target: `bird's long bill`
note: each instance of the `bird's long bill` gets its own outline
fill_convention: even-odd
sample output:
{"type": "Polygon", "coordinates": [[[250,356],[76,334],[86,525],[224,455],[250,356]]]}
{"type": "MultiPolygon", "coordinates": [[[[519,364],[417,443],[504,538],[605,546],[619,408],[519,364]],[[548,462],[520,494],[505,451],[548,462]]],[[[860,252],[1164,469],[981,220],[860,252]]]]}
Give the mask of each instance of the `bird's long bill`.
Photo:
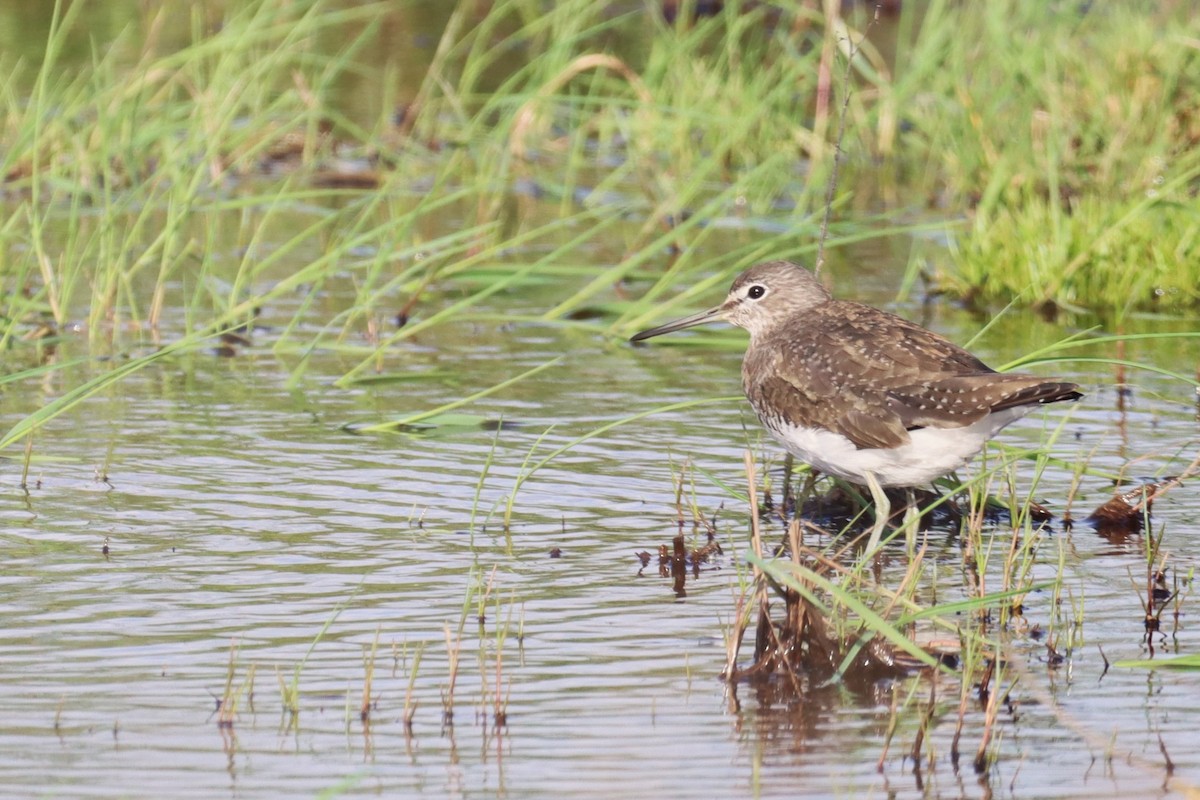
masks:
{"type": "Polygon", "coordinates": [[[630,342],[639,342],[649,338],[691,327],[704,324],[722,319],[726,311],[725,306],[718,306],[708,310],[672,321],[659,326],[642,331],[631,337],[630,342]]]}

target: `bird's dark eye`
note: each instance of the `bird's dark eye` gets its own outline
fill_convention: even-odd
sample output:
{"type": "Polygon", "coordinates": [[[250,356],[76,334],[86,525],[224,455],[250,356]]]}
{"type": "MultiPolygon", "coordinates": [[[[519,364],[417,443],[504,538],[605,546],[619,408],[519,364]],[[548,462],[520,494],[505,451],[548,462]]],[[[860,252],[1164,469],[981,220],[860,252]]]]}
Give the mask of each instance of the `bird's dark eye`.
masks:
{"type": "Polygon", "coordinates": [[[761,285],[752,285],[747,292],[747,296],[749,299],[756,300],[761,299],[766,293],[766,287],[761,285]]]}

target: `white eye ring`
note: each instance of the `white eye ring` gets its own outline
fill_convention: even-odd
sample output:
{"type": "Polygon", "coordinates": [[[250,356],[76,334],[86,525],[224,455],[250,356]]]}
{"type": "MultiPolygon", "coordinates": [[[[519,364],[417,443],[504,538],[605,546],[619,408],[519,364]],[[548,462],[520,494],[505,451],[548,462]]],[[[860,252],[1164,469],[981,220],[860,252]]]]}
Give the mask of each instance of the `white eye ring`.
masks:
{"type": "Polygon", "coordinates": [[[755,284],[748,288],[746,295],[747,298],[753,300],[759,300],[767,294],[767,287],[760,284],[755,284]]]}

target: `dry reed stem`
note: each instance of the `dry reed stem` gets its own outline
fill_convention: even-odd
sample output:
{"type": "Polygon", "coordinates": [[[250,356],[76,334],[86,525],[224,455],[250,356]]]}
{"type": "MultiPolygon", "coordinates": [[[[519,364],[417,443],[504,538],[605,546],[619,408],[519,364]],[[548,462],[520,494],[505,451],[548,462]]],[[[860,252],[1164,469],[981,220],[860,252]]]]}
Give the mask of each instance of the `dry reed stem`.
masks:
{"type": "Polygon", "coordinates": [[[511,690],[511,682],[509,686],[509,692],[504,693],[504,700],[501,702],[501,694],[503,687],[502,649],[498,646],[495,657],[495,686],[493,698],[493,715],[494,723],[497,728],[505,727],[507,723],[507,708],[511,690]]]}
{"type": "Polygon", "coordinates": [[[444,85],[441,68],[452,50],[469,12],[470,3],[458,3],[446,24],[428,68],[417,93],[408,106],[408,112],[398,127],[401,134],[407,135],[412,131],[421,111],[428,102],[433,85],[444,85]]]}
{"type": "Polygon", "coordinates": [[[416,712],[417,706],[413,699],[413,695],[420,661],[424,646],[423,644],[418,647],[414,653],[412,665],[408,670],[409,674],[408,685],[406,689],[402,718],[406,733],[410,735],[413,725],[413,720],[416,712]]]}
{"type": "Polygon", "coordinates": [[[732,631],[726,643],[727,651],[726,665],[722,676],[729,683],[735,682],[737,675],[736,659],[743,640],[748,620],[748,615],[745,602],[747,594],[743,593],[738,596],[735,611],[735,617],[732,631]]]}
{"type": "MultiPolygon", "coordinates": [[[[725,677],[728,682],[734,682],[738,674],[736,660],[752,611],[746,607],[745,595],[738,597],[734,630],[729,642],[725,677]]],[[[751,548],[756,557],[761,558],[762,551],[758,512],[757,491],[757,483],[754,459],[751,451],[745,449],[743,459],[747,477],[752,537],[751,548]]],[[[767,600],[765,592],[765,582],[760,568],[753,563],[752,574],[751,593],[757,602],[760,622],[767,613],[767,600]]]]}
{"type": "Polygon", "coordinates": [[[681,467],[677,478],[674,482],[675,486],[675,503],[677,530],[682,533],[685,524],[683,506],[683,496],[685,479],[688,462],[685,462],[681,467]]]}
{"type": "Polygon", "coordinates": [[[24,491],[28,491],[28,476],[32,457],[34,432],[30,431],[26,437],[23,460],[21,477],[19,487],[24,491]]]}
{"type": "Polygon", "coordinates": [[[447,647],[448,665],[448,680],[442,696],[443,706],[443,721],[446,726],[453,726],[454,691],[458,674],[460,655],[461,639],[453,634],[448,623],[444,626],[444,634],[447,647]]]}
{"type": "Polygon", "coordinates": [[[971,653],[966,646],[963,646],[963,673],[960,680],[960,701],[958,706],[956,724],[950,747],[950,754],[952,766],[957,770],[960,756],[960,742],[965,720],[968,705],[970,701],[971,676],[966,672],[974,667],[974,663],[971,657],[971,653]]]}
{"type": "Polygon", "coordinates": [[[477,620],[479,625],[482,626],[486,623],[486,609],[487,603],[494,589],[498,565],[493,565],[486,584],[485,583],[483,596],[479,601],[477,605],[477,620]]]}
{"type": "Polygon", "coordinates": [[[380,633],[380,628],[378,625],[370,651],[364,654],[364,679],[360,711],[360,721],[369,722],[372,704],[372,687],[380,633]]]}
{"type": "Polygon", "coordinates": [[[898,726],[899,716],[898,697],[899,699],[900,683],[893,683],[888,725],[884,735],[882,750],[876,764],[876,772],[882,774],[889,750],[895,733],[898,726]]]}
{"type": "MultiPolygon", "coordinates": [[[[820,59],[818,65],[814,115],[812,128],[814,149],[809,153],[814,161],[820,160],[828,129],[833,90],[833,63],[837,30],[840,19],[840,0],[823,0],[823,17],[825,25],[820,59]]],[[[821,260],[819,251],[814,272],[819,274],[821,260]]]]}
{"type": "MultiPolygon", "coordinates": [[[[754,460],[751,451],[745,450],[743,459],[748,482],[749,494],[750,515],[752,538],[752,549],[756,558],[763,558],[759,520],[759,514],[757,494],[757,481],[754,460]]],[[[760,568],[756,565],[752,566],[755,586],[762,584],[762,574],[760,568]]]]}
{"type": "Polygon", "coordinates": [[[1011,683],[1007,691],[1001,693],[999,669],[992,669],[991,676],[995,678],[995,687],[988,695],[988,700],[984,715],[984,727],[976,753],[974,761],[974,768],[977,774],[984,774],[987,770],[988,764],[987,751],[992,739],[999,710],[999,704],[1002,697],[1006,697],[1015,685],[1015,680],[1011,683]]]}
{"type": "MultiPolygon", "coordinates": [[[[928,704],[917,730],[910,753],[910,757],[915,769],[920,769],[921,753],[925,739],[933,721],[937,705],[937,689],[938,671],[933,671],[930,680],[930,692],[928,704]]],[[[933,768],[933,756],[931,752],[929,768],[933,768]]]]}
{"type": "MultiPolygon", "coordinates": [[[[852,91],[852,74],[853,62],[868,31],[878,20],[878,6],[872,20],[863,32],[859,44],[853,41],[850,30],[840,15],[840,4],[835,0],[825,0],[826,35],[819,66],[817,101],[817,111],[813,126],[814,140],[823,143],[828,121],[829,107],[833,92],[832,81],[832,66],[833,50],[839,35],[844,36],[846,44],[842,49],[846,59],[846,69],[844,79],[846,88],[841,108],[837,134],[834,142],[833,159],[826,193],[824,213],[818,239],[818,246],[813,272],[818,276],[824,264],[824,251],[838,178],[839,165],[852,91]]],[[[817,152],[812,154],[815,161],[822,153],[817,152]]]]}
{"type": "Polygon", "coordinates": [[[651,105],[654,101],[653,96],[635,71],[622,60],[613,55],[593,53],[579,56],[567,65],[563,70],[548,81],[528,100],[517,110],[509,143],[510,154],[524,161],[527,154],[525,141],[538,122],[538,106],[547,98],[553,95],[578,75],[589,70],[604,69],[612,71],[619,75],[629,84],[643,105],[651,105]]]}

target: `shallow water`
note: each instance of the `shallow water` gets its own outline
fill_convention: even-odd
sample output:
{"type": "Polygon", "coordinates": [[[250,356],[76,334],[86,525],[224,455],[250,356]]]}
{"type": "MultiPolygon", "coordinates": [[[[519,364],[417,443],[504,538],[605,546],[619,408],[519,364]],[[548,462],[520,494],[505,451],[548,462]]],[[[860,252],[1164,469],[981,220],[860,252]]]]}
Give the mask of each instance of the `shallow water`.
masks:
{"type": "MultiPolygon", "coordinates": [[[[1054,670],[1031,638],[1013,645],[1026,653],[1014,713],[1001,719],[1000,761],[989,775],[956,777],[946,761],[958,700],[948,680],[932,737],[940,766],[918,778],[900,754],[912,743],[916,715],[904,720],[882,775],[875,772],[892,695],[885,685],[863,696],[822,691],[797,702],[742,685],[732,698],[719,680],[746,527],[746,509],[699,470],[740,488],[744,446],[769,453],[740,399],[644,418],[580,444],[530,477],[516,497],[510,538],[498,520],[529,450],[551,425],[540,452],[634,412],[684,398],[733,396],[737,389],[737,353],[661,347],[634,348],[531,326],[472,325],[473,330],[423,342],[459,368],[455,382],[422,381],[363,390],[332,390],[337,362],[314,363],[294,391],[281,364],[258,344],[229,359],[196,354],[148,368],[39,437],[35,468],[36,488],[20,491],[18,461],[4,463],[0,503],[6,564],[0,595],[6,626],[0,669],[0,778],[11,796],[259,797],[357,794],[544,797],[633,796],[985,796],[1015,786],[1017,795],[1139,794],[1163,783],[1163,769],[1128,763],[1127,754],[1161,765],[1156,736],[1161,731],[1181,781],[1200,775],[1192,719],[1194,675],[1103,668],[1100,647],[1110,660],[1143,655],[1138,588],[1145,564],[1139,536],[1113,544],[1083,526],[1047,538],[1039,578],[1053,571],[1064,547],[1068,590],[1086,601],[1085,645],[1054,670]],[[715,514],[725,554],[676,598],[653,564],[641,573],[636,553],[669,542],[677,527],[672,472],[689,458],[696,467],[695,505],[715,514]],[[428,438],[356,435],[341,426],[431,407],[561,352],[564,362],[474,409],[518,424],[498,432],[471,428],[428,438]],[[224,690],[232,645],[237,684],[255,667],[253,708],[244,696],[232,728],[218,727],[214,701],[224,690]],[[444,627],[457,629],[467,601],[452,729],[443,725],[441,694],[450,679],[444,627]],[[509,725],[497,730],[491,722],[498,627],[509,725]],[[378,635],[370,725],[359,720],[365,652],[378,635]],[[277,673],[289,682],[299,667],[300,713],[294,724],[284,712],[277,673]],[[424,646],[414,685],[416,711],[410,736],[401,720],[416,647],[424,646]],[[492,582],[483,628],[476,623],[478,588],[492,582]],[[1106,764],[1103,744],[1116,732],[1113,761],[1106,764]]],[[[1172,454],[1196,437],[1192,399],[1166,380],[1139,375],[1128,414],[1117,415],[1106,375],[1076,374],[1093,391],[1074,410],[1051,410],[1050,421],[1072,415],[1056,451],[1067,460],[1096,447],[1095,463],[1112,468],[1141,453],[1172,454]]],[[[1184,575],[1199,555],[1185,535],[1195,504],[1186,485],[1155,505],[1155,525],[1165,525],[1172,574],[1184,575]]],[[[1072,475],[1051,467],[1036,494],[1061,514],[1072,475]]],[[[6,394],[4,423],[39,398],[40,386],[25,383],[6,394]]],[[[959,545],[936,533],[931,548],[953,586],[959,545]]],[[[1036,443],[1044,422],[1035,416],[1009,428],[1005,441],[1036,443]]],[[[1085,477],[1075,514],[1108,496],[1103,481],[1085,477]]],[[[1036,595],[1027,603],[1027,621],[1048,625],[1048,597],[1036,595]]],[[[1179,637],[1161,646],[1189,653],[1188,601],[1179,637]]],[[[945,331],[958,339],[971,321],[947,312],[945,331]]],[[[1151,474],[1162,456],[1131,471],[1151,474]]]]}
{"type": "MultiPolygon", "coordinates": [[[[409,797],[1078,797],[1184,795],[1200,781],[1194,673],[1105,668],[1105,661],[1143,657],[1144,536],[1100,536],[1085,524],[1048,530],[1032,576],[1047,581],[1064,565],[1064,604],[1085,607],[1081,644],[1054,666],[1034,628],[1052,628],[1054,598],[1042,591],[1027,598],[1024,622],[1010,633],[1012,704],[999,718],[996,766],[982,775],[949,762],[959,702],[955,680],[940,679],[929,738],[935,765],[907,760],[924,709],[908,708],[881,763],[894,695],[929,698],[930,682],[914,679],[850,689],[812,687],[800,697],[775,684],[728,688],[719,680],[748,537],[742,453],[748,447],[778,473],[780,459],[740,397],[737,347],[628,346],[591,329],[527,323],[578,288],[549,283],[523,287],[393,348],[387,372],[423,378],[341,389],[333,385],[362,355],[319,349],[298,375],[295,348],[272,349],[304,298],[266,308],[248,346],[182,355],[148,366],[37,433],[29,491],[21,489],[21,453],[0,457],[0,610],[5,624],[0,647],[0,797],[243,797],[368,796],[409,797]],[[656,553],[678,532],[675,482],[686,464],[688,503],[715,522],[724,553],[688,581],[683,599],[658,572],[656,553]],[[410,435],[360,433],[361,426],[426,411],[563,355],[561,363],[466,408],[489,422],[410,435]],[[527,477],[528,465],[608,423],[692,398],[717,401],[633,420],[579,443],[527,477]],[[218,700],[251,679],[230,725],[222,725],[218,700]],[[369,722],[360,717],[367,662],[373,662],[369,722]],[[281,683],[299,688],[299,715],[287,713],[281,683]],[[449,631],[461,644],[452,700],[449,631]],[[494,724],[496,694],[507,711],[507,725],[494,724]],[[1158,736],[1176,767],[1168,781],[1158,736]],[[411,731],[403,722],[413,672],[411,731]],[[504,508],[517,485],[508,533],[504,508]]],[[[1035,446],[1067,419],[1033,495],[1057,515],[1084,516],[1113,492],[1104,476],[1085,476],[1074,490],[1072,466],[1083,456],[1100,472],[1153,477],[1178,473],[1196,453],[1196,396],[1190,386],[1151,372],[1132,373],[1122,393],[1108,368],[1065,362],[1059,372],[1089,389],[1082,403],[1025,419],[1004,432],[1005,444],[1035,446]]],[[[830,272],[840,295],[890,306],[913,242],[894,235],[831,252],[830,272]]],[[[1200,556],[1189,534],[1199,503],[1186,483],[1155,503],[1170,580],[1185,580],[1200,556]]],[[[86,361],[47,376],[1,387],[0,430],[106,367],[86,361]]],[[[1034,316],[1011,311],[972,348],[989,363],[1001,364],[1064,335],[1034,316]]],[[[963,343],[986,322],[944,304],[890,307],[963,343]]],[[[1125,357],[1188,373],[1200,358],[1196,343],[1131,343],[1125,357]]],[[[928,555],[943,593],[962,584],[961,543],[945,531],[933,531],[928,555]]],[[[717,254],[789,219],[727,219],[704,246],[717,254]]],[[[1168,611],[1155,656],[1196,653],[1189,595],[1176,631],[1168,611]]],[[[327,286],[305,322],[311,335],[355,299],[351,286],[327,286]]],[[[972,701],[962,739],[967,761],[978,744],[982,713],[972,701]]],[[[59,345],[58,363],[89,356],[85,330],[59,345]]],[[[435,288],[415,311],[415,320],[458,297],[451,286],[435,288]]],[[[1130,325],[1146,332],[1194,328],[1191,321],[1147,317],[1130,325]]],[[[579,258],[606,264],[624,240],[585,247],[579,258]]],[[[35,363],[26,347],[1,356],[6,374],[35,363]]],[[[903,552],[894,550],[881,569],[885,583],[904,574],[903,552]]],[[[1035,466],[1026,461],[1016,470],[1020,496],[1030,491],[1035,466]]],[[[184,313],[172,308],[163,330],[185,331],[184,313]]],[[[684,509],[689,544],[703,543],[684,509]]]]}

